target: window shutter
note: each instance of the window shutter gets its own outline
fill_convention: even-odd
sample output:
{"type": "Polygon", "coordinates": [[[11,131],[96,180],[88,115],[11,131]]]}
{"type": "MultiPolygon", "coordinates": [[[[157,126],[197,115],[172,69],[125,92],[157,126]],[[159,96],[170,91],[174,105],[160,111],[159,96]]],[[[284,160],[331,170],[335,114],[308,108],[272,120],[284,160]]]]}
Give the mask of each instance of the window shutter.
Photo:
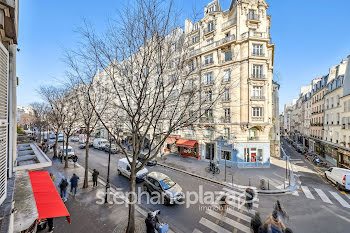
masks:
{"type": "Polygon", "coordinates": [[[7,140],[8,132],[8,66],[9,56],[8,52],[4,46],[0,42],[0,205],[4,201],[6,197],[7,187],[7,162],[8,144],[7,140]]]}

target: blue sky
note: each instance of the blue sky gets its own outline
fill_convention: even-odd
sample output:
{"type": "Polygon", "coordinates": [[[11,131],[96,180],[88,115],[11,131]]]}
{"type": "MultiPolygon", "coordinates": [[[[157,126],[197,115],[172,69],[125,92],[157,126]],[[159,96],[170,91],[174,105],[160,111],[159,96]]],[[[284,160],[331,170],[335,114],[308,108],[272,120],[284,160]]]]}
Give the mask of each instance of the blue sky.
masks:
{"type": "MultiPolygon", "coordinates": [[[[276,79],[280,84],[280,107],[297,97],[302,85],[308,85],[312,79],[327,73],[330,66],[336,65],[350,54],[350,23],[349,18],[350,0],[331,1],[327,0],[307,0],[303,1],[281,0],[268,0],[270,7],[269,12],[272,16],[272,25],[271,32],[275,48],[274,70],[276,75],[276,79]]],[[[108,17],[113,17],[116,13],[127,0],[106,0],[102,1],[70,0],[51,1],[43,0],[28,1],[20,0],[19,45],[20,51],[17,55],[17,75],[20,80],[18,91],[18,105],[28,105],[39,98],[35,91],[41,84],[49,84],[64,77],[65,66],[62,60],[63,48],[72,48],[78,39],[74,30],[82,23],[83,17],[94,24],[97,29],[103,31],[108,17]]],[[[175,0],[177,6],[182,12],[182,24],[186,17],[191,16],[193,6],[201,10],[210,0],[175,0]]],[[[220,2],[224,10],[228,8],[231,0],[221,0],[220,2]]]]}

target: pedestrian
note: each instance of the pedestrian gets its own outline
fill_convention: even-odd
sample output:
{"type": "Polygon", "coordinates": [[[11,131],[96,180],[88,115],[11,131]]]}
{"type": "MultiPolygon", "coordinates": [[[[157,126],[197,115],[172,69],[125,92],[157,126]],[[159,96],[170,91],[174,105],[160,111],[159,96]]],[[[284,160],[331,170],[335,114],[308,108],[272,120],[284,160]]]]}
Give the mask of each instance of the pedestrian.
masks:
{"type": "Polygon", "coordinates": [[[72,158],[74,165],[75,168],[78,160],[78,158],[75,154],[72,158]]]}
{"type": "Polygon", "coordinates": [[[53,232],[54,227],[53,224],[53,218],[47,218],[48,224],[49,229],[48,230],[49,233],[53,232]]]}
{"type": "Polygon", "coordinates": [[[221,211],[222,216],[224,214],[225,214],[226,211],[228,206],[227,200],[227,196],[225,195],[223,195],[220,199],[219,203],[221,211]]]}
{"type": "Polygon", "coordinates": [[[64,178],[63,177],[59,185],[61,197],[65,202],[66,199],[66,191],[68,184],[67,180],[64,178]]]}
{"type": "Polygon", "coordinates": [[[284,222],[282,223],[286,224],[286,221],[289,220],[289,217],[282,207],[282,205],[281,205],[279,200],[277,200],[275,204],[274,208],[277,212],[279,216],[279,218],[284,222]]]}
{"type": "Polygon", "coordinates": [[[252,229],[254,233],[259,233],[259,228],[261,227],[262,223],[260,215],[257,211],[251,220],[251,229],[252,229]]]}
{"type": "Polygon", "coordinates": [[[77,192],[77,189],[79,177],[74,173],[73,174],[73,175],[70,180],[71,184],[71,193],[75,196],[77,192]],[[74,189],[74,193],[73,191],[74,189]]]}
{"type": "Polygon", "coordinates": [[[286,228],[285,231],[285,233],[293,233],[293,232],[290,228],[286,228]]]}
{"type": "Polygon", "coordinates": [[[156,229],[158,220],[156,216],[155,217],[153,212],[150,212],[145,220],[146,227],[147,231],[147,233],[153,233],[157,232],[155,231],[156,229]]]}
{"type": "Polygon", "coordinates": [[[269,225],[271,228],[271,232],[274,233],[280,233],[285,232],[286,227],[285,226],[283,222],[279,219],[278,214],[276,210],[274,210],[272,214],[272,215],[269,216],[265,222],[264,225],[268,227],[269,225]]]}
{"type": "Polygon", "coordinates": [[[92,177],[93,179],[93,187],[96,186],[97,186],[97,182],[99,174],[99,172],[95,169],[93,169],[92,177]]]}
{"type": "Polygon", "coordinates": [[[53,174],[54,173],[50,173],[50,176],[53,182],[54,182],[56,178],[53,174]]]}

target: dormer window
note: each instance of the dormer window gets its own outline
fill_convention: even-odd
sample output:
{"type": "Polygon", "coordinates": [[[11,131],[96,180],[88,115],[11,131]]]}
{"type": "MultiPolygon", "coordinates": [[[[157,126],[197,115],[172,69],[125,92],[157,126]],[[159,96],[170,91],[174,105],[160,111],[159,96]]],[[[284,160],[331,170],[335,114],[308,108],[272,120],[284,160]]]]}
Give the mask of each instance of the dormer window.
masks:
{"type": "Polygon", "coordinates": [[[212,12],[215,11],[215,5],[213,5],[209,7],[208,12],[212,12]]]}

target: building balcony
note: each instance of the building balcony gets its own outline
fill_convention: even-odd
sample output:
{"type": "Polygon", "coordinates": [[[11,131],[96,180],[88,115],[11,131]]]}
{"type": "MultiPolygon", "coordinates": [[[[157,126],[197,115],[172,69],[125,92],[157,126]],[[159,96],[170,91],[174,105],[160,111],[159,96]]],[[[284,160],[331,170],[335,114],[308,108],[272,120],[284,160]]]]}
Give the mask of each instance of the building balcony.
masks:
{"type": "Polygon", "coordinates": [[[257,136],[251,136],[246,139],[249,141],[258,141],[259,139],[259,137],[257,136]]]}
{"type": "Polygon", "coordinates": [[[202,117],[200,120],[201,123],[214,123],[214,118],[212,117],[202,117]]]}
{"type": "Polygon", "coordinates": [[[232,57],[228,57],[230,58],[226,58],[221,61],[221,64],[223,64],[227,62],[229,62],[233,60],[232,57]]]}
{"type": "Polygon", "coordinates": [[[260,21],[260,15],[258,14],[248,14],[248,20],[251,21],[260,21]]]}
{"type": "Polygon", "coordinates": [[[251,77],[253,79],[261,80],[265,80],[266,78],[265,74],[255,75],[257,74],[252,74],[251,77]]]}
{"type": "Polygon", "coordinates": [[[236,38],[236,36],[235,35],[231,35],[229,36],[224,38],[216,42],[216,46],[221,46],[226,44],[227,43],[234,41],[236,38]]]}
{"type": "Polygon", "coordinates": [[[265,57],[265,53],[256,53],[252,52],[252,56],[259,57],[265,57]]]}
{"type": "Polygon", "coordinates": [[[215,31],[215,27],[211,27],[213,28],[205,28],[204,31],[204,35],[210,34],[211,33],[215,31]]]}
{"type": "Polygon", "coordinates": [[[264,117],[262,116],[252,116],[252,121],[264,121],[264,117]]]}
{"type": "Polygon", "coordinates": [[[221,122],[222,123],[231,123],[231,121],[230,117],[222,117],[220,118],[221,122]]]}
{"type": "Polygon", "coordinates": [[[203,63],[203,65],[201,66],[206,67],[213,65],[214,64],[213,60],[212,62],[207,62],[203,63]]]}
{"type": "Polygon", "coordinates": [[[250,31],[246,32],[241,34],[241,40],[243,40],[251,38],[255,38],[266,39],[266,33],[262,32],[250,31]]]}
{"type": "Polygon", "coordinates": [[[251,100],[265,100],[265,96],[251,96],[251,100]]]}
{"type": "Polygon", "coordinates": [[[198,55],[201,51],[201,49],[195,49],[197,50],[193,50],[188,52],[188,56],[191,57],[198,55]]]}

